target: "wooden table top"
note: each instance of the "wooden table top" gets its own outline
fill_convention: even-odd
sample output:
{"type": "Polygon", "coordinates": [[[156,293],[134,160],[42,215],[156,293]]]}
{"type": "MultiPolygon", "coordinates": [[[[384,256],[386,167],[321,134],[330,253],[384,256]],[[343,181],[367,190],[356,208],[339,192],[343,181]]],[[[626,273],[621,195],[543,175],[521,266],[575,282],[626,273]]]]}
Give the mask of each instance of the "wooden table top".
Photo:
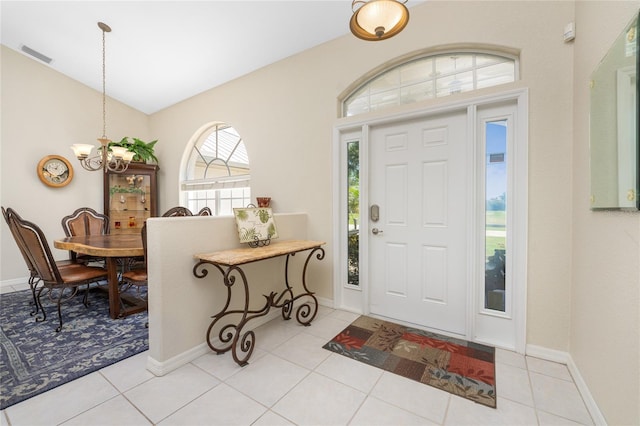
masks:
{"type": "Polygon", "coordinates": [[[104,257],[126,257],[143,256],[144,252],[141,235],[137,234],[109,234],[105,235],[92,235],[68,237],[54,241],[54,247],[65,250],[69,250],[88,255],[104,257]]]}
{"type": "Polygon", "coordinates": [[[195,259],[206,261],[220,265],[229,266],[234,266],[294,253],[320,247],[327,243],[319,241],[299,240],[285,240],[276,242],[272,241],[269,245],[255,248],[247,247],[226,250],[209,253],[198,254],[194,255],[195,259]]]}

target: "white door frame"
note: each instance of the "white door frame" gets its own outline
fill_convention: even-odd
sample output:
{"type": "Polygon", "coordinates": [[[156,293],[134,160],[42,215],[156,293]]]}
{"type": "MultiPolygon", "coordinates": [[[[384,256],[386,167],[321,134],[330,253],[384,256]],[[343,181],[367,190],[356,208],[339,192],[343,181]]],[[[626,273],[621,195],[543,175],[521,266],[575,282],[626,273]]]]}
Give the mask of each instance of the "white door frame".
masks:
{"type": "MultiPolygon", "coordinates": [[[[346,179],[345,162],[346,140],[360,140],[360,224],[369,224],[368,199],[369,168],[368,135],[370,126],[396,122],[464,109],[470,110],[469,119],[470,137],[475,139],[475,109],[480,106],[500,103],[506,101],[515,101],[517,110],[516,137],[518,144],[515,161],[517,169],[515,183],[519,196],[512,208],[516,211],[519,219],[512,230],[516,243],[512,251],[514,255],[514,279],[518,284],[518,289],[514,295],[516,337],[513,347],[506,347],[524,354],[526,341],[527,250],[528,192],[528,89],[521,88],[483,96],[471,97],[444,103],[440,105],[416,107],[412,106],[396,109],[392,112],[378,112],[339,119],[334,126],[333,138],[333,246],[335,255],[333,258],[334,308],[365,314],[369,314],[368,271],[368,256],[369,237],[368,232],[360,232],[360,283],[358,287],[347,285],[346,262],[347,257],[346,218],[346,179]]],[[[467,312],[468,324],[466,336],[467,340],[475,341],[475,306],[473,302],[476,285],[471,284],[468,293],[467,312]]],[[[480,273],[473,273],[477,278],[480,273]]],[[[477,205],[475,199],[472,204],[477,205]]]]}

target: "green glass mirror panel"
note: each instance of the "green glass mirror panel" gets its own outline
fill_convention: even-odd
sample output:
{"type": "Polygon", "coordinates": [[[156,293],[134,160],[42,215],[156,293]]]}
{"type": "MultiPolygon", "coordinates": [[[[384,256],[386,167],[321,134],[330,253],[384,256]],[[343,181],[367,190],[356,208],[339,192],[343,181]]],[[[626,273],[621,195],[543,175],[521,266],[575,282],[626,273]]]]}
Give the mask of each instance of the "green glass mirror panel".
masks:
{"type": "Polygon", "coordinates": [[[637,28],[638,18],[637,13],[624,29],[594,72],[590,84],[590,163],[591,185],[591,209],[596,210],[603,209],[636,210],[640,208],[638,193],[640,184],[639,180],[638,99],[637,73],[638,67],[638,43],[637,28]]]}

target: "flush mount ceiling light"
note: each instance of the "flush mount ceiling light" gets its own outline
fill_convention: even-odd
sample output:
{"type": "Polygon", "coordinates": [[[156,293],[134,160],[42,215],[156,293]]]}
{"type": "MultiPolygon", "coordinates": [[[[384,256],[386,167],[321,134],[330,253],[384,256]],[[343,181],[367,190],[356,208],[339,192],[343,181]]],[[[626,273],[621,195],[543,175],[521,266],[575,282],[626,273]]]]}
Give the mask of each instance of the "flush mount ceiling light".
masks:
{"type": "Polygon", "coordinates": [[[402,31],[407,24],[409,19],[409,12],[405,5],[407,0],[353,0],[352,5],[353,15],[350,21],[350,28],[352,33],[357,37],[364,40],[373,41],[383,40],[392,37],[402,31]]]}

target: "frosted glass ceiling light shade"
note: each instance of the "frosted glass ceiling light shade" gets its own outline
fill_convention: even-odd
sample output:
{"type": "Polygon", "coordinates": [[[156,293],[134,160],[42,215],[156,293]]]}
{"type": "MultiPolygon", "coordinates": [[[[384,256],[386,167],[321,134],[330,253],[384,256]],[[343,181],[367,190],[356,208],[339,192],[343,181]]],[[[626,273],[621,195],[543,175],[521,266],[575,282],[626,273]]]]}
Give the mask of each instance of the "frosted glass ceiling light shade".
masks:
{"type": "Polygon", "coordinates": [[[392,37],[402,31],[406,26],[409,20],[409,12],[405,5],[406,1],[396,0],[353,0],[352,5],[353,15],[350,21],[350,27],[351,31],[355,36],[364,40],[372,41],[383,40],[392,37]]]}

